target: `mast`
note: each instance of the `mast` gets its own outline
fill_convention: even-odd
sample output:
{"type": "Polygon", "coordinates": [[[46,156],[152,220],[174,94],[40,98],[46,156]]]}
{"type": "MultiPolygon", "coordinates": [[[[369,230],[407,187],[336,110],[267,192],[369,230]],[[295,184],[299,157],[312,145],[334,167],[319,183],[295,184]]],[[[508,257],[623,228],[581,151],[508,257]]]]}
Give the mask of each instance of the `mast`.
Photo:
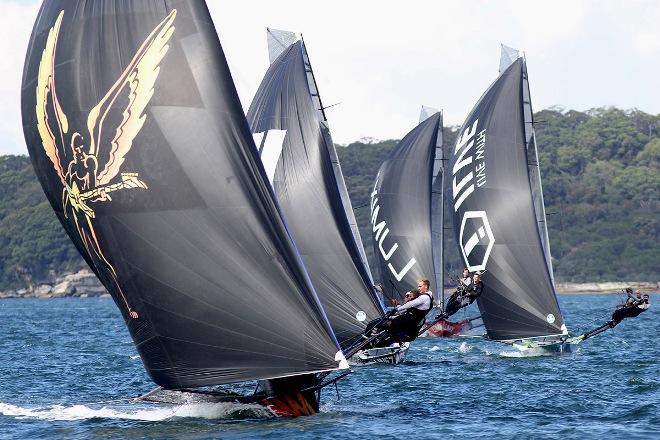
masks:
{"type": "Polygon", "coordinates": [[[348,191],[345,182],[335,146],[331,136],[328,122],[315,77],[304,40],[301,36],[305,66],[312,96],[319,113],[323,133],[328,151],[330,155],[336,180],[346,216],[349,222],[354,238],[354,244],[360,254],[365,273],[368,277],[370,286],[374,286],[373,277],[370,268],[357,222],[348,191]]]}
{"type": "MultiPolygon", "coordinates": [[[[431,190],[431,220],[432,248],[434,264],[434,274],[437,288],[435,302],[440,305],[441,310],[444,310],[445,297],[444,294],[444,191],[445,179],[444,164],[443,139],[443,122],[442,113],[440,110],[440,117],[433,158],[433,164],[432,179],[430,184],[431,190]]],[[[422,110],[420,116],[420,123],[429,117],[438,112],[438,110],[433,108],[422,106],[422,110]]]]}
{"type": "Polygon", "coordinates": [[[302,34],[270,28],[267,28],[267,39],[269,51],[269,58],[271,65],[289,47],[300,40],[302,45],[304,64],[311,96],[321,124],[321,128],[331,159],[336,180],[346,216],[353,232],[355,245],[361,257],[362,263],[371,285],[373,286],[373,278],[355,215],[345,181],[334,143],[331,137],[329,126],[313,70],[302,34]]]}
{"type": "MultiPolygon", "coordinates": [[[[533,116],[533,112],[526,60],[523,53],[523,102],[524,114],[525,142],[528,153],[528,164],[535,211],[538,224],[539,233],[542,243],[548,269],[554,287],[554,275],[546,217],[538,152],[533,116]]],[[[501,44],[500,73],[501,73],[520,57],[520,52],[516,49],[501,44]]]]}
{"type": "Polygon", "coordinates": [[[530,178],[537,216],[537,221],[539,225],[539,231],[550,276],[554,285],[554,275],[546,216],[540,167],[536,137],[533,118],[533,113],[526,61],[524,58],[523,63],[523,87],[525,110],[525,123],[527,147],[532,160],[528,162],[530,167],[530,178]]]}

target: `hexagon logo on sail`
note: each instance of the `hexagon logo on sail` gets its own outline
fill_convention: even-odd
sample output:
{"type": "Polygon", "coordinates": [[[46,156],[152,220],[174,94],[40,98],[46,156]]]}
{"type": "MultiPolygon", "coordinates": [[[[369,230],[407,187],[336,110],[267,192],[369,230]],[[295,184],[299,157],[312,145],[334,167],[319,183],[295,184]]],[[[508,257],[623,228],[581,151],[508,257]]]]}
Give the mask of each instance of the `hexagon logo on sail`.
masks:
{"type": "Polygon", "coordinates": [[[468,270],[472,272],[485,270],[487,262],[495,241],[495,239],[485,211],[466,211],[463,216],[459,236],[461,251],[468,270]]]}

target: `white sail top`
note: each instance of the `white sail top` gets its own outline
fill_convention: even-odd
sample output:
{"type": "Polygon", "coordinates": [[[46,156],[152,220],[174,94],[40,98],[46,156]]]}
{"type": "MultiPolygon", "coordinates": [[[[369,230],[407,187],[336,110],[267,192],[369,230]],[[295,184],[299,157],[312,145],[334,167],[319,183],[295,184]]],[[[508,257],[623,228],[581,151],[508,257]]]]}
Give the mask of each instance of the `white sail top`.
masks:
{"type": "Polygon", "coordinates": [[[427,106],[422,105],[419,119],[419,123],[423,122],[424,121],[435,114],[439,112],[439,110],[435,108],[427,106]]]}
{"type": "Polygon", "coordinates": [[[517,49],[501,44],[501,52],[499,68],[499,72],[500,74],[506,70],[512,63],[520,57],[520,53],[517,49]]]}
{"type": "Polygon", "coordinates": [[[270,65],[274,62],[284,50],[301,38],[299,34],[292,32],[267,28],[267,39],[270,65]]]}

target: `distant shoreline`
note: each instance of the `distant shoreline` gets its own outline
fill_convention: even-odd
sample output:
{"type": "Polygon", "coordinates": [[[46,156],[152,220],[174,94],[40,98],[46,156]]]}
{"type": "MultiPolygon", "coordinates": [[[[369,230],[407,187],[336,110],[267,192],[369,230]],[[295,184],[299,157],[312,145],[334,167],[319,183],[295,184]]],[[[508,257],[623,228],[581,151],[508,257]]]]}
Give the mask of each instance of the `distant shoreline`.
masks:
{"type": "MultiPolygon", "coordinates": [[[[93,273],[86,269],[74,273],[66,273],[50,282],[37,284],[18,290],[0,291],[0,299],[9,298],[49,298],[78,297],[82,298],[93,297],[111,297],[103,286],[93,273]]],[[[629,287],[635,290],[639,290],[645,293],[660,293],[660,282],[632,281],[629,282],[607,282],[577,283],[561,282],[556,284],[556,290],[558,294],[590,294],[595,293],[608,294],[617,294],[629,287]]],[[[450,295],[454,289],[445,289],[445,294],[450,295]]]]}
{"type": "MultiPolygon", "coordinates": [[[[620,294],[624,289],[629,287],[636,291],[639,290],[644,293],[660,293],[660,282],[635,281],[633,282],[604,282],[582,283],[575,283],[561,282],[556,284],[556,290],[557,294],[566,295],[595,294],[620,294]]],[[[445,288],[445,295],[451,294],[454,289],[445,288]]]]}
{"type": "MultiPolygon", "coordinates": [[[[657,283],[635,283],[625,284],[625,287],[609,288],[610,283],[598,283],[607,285],[595,289],[593,283],[585,283],[583,284],[572,284],[568,287],[558,283],[556,291],[558,295],[578,295],[601,294],[621,294],[623,289],[630,286],[634,290],[639,290],[644,293],[655,294],[659,294],[660,290],[657,283]]],[[[32,292],[0,291],[0,300],[5,299],[28,299],[32,298],[41,299],[74,298],[111,298],[111,295],[106,292],[100,293],[97,291],[86,293],[85,291],[62,295],[48,293],[32,292]]],[[[451,289],[445,289],[445,296],[449,295],[454,291],[451,289]]]]}
{"type": "Polygon", "coordinates": [[[556,283],[556,290],[558,294],[574,294],[597,293],[620,293],[625,289],[629,287],[636,291],[639,290],[645,293],[651,293],[660,291],[660,283],[656,282],[636,282],[609,282],[587,283],[556,283]]]}

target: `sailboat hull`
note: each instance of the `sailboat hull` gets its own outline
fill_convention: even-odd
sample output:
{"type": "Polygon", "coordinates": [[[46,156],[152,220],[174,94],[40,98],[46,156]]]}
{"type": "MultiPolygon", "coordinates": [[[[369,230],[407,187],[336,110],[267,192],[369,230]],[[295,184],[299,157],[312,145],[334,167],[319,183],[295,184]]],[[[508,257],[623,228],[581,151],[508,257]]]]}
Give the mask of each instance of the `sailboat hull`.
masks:
{"type": "Polygon", "coordinates": [[[259,382],[260,386],[268,397],[263,398],[259,403],[266,407],[275,415],[279,417],[293,417],[313,415],[319,412],[319,401],[320,393],[318,376],[314,374],[310,374],[265,380],[259,382]]]}
{"type": "Polygon", "coordinates": [[[314,415],[319,412],[319,403],[314,392],[307,392],[295,391],[289,393],[264,399],[260,403],[271,411],[276,417],[294,417],[314,415]]]}
{"type": "Polygon", "coordinates": [[[572,339],[538,342],[528,342],[528,341],[512,344],[513,347],[520,353],[526,356],[540,356],[554,354],[558,354],[571,353],[575,351],[577,345],[580,341],[574,338],[570,338],[572,339]]]}
{"type": "Polygon", "coordinates": [[[373,349],[361,350],[349,359],[349,365],[360,365],[380,363],[396,365],[402,363],[405,359],[410,346],[410,342],[403,342],[405,343],[398,344],[398,343],[393,346],[372,348],[373,349]]]}
{"type": "Polygon", "coordinates": [[[214,390],[183,389],[179,390],[167,390],[159,387],[131,401],[132,403],[145,402],[157,404],[165,404],[184,405],[192,403],[221,403],[251,405],[258,405],[263,407],[276,417],[292,417],[313,415],[317,413],[319,408],[317,391],[304,391],[297,389],[280,390],[277,395],[267,397],[263,392],[252,395],[244,395],[214,390]]]}

